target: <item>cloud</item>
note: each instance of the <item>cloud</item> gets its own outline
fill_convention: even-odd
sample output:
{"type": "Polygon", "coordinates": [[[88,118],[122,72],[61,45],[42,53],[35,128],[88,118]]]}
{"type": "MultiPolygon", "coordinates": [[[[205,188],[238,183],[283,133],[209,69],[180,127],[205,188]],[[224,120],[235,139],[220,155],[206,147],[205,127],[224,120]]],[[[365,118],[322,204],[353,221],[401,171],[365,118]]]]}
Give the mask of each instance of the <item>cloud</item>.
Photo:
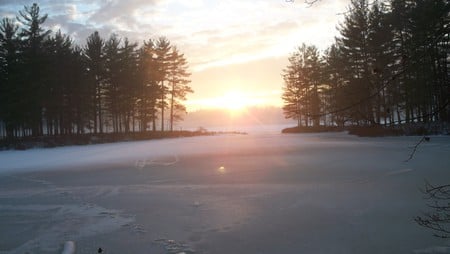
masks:
{"type": "MultiPolygon", "coordinates": [[[[195,91],[203,91],[192,95],[198,98],[202,97],[208,92],[218,88],[210,87],[227,87],[234,84],[240,84],[251,90],[256,90],[262,87],[268,91],[279,88],[282,82],[280,75],[281,69],[285,66],[288,55],[301,43],[313,44],[324,50],[337,34],[335,27],[344,16],[338,14],[344,12],[350,0],[322,0],[308,8],[302,0],[291,2],[283,0],[119,0],[41,0],[39,3],[42,13],[48,13],[49,17],[45,25],[57,28],[72,36],[80,46],[84,45],[87,37],[96,29],[105,40],[113,33],[139,43],[150,38],[165,36],[185,54],[193,71],[192,84],[195,91]]],[[[8,15],[13,17],[26,5],[31,5],[35,0],[0,0],[0,13],[3,17],[8,15]]]]}
{"type": "Polygon", "coordinates": [[[342,0],[331,3],[331,8],[326,5],[318,5],[306,9],[303,2],[287,3],[283,1],[245,0],[238,1],[224,0],[222,1],[208,1],[208,5],[204,3],[199,7],[191,8],[184,12],[177,12],[177,15],[171,16],[169,21],[163,12],[152,17],[158,29],[160,24],[165,24],[164,28],[157,30],[171,38],[177,38],[176,44],[181,43],[181,47],[189,56],[190,61],[194,68],[198,70],[212,66],[234,63],[242,61],[248,61],[273,55],[287,55],[298,45],[304,42],[312,44],[319,44],[319,48],[324,48],[330,44],[336,34],[334,33],[336,20],[339,18],[336,14],[340,12],[343,7],[342,0]]]}
{"type": "Polygon", "coordinates": [[[135,19],[134,13],[138,10],[143,8],[149,10],[157,4],[163,1],[161,0],[131,0],[125,1],[114,0],[110,1],[104,1],[100,8],[90,17],[89,21],[99,24],[103,24],[111,21],[122,20],[120,21],[126,23],[129,25],[133,25],[139,21],[135,19]]]}
{"type": "MultiPolygon", "coordinates": [[[[309,8],[305,7],[303,1],[295,1],[291,3],[281,0],[222,0],[218,1],[204,0],[187,1],[183,0],[130,0],[126,1],[112,0],[64,0],[60,1],[42,0],[40,4],[42,10],[49,13],[49,25],[62,28],[66,32],[74,36],[77,41],[85,41],[83,37],[95,30],[103,31],[107,37],[112,33],[130,37],[132,41],[142,41],[151,37],[166,36],[175,44],[179,45],[182,50],[190,50],[193,64],[202,64],[204,68],[208,63],[212,66],[220,63],[234,62],[240,54],[242,59],[250,59],[249,55],[264,57],[270,54],[284,54],[293,49],[295,45],[309,40],[316,43],[319,39],[318,35],[300,35],[301,33],[310,32],[309,28],[319,24],[323,27],[327,24],[332,28],[325,31],[334,30],[336,17],[335,13],[341,12],[344,0],[323,0],[309,8]]],[[[6,13],[14,7],[16,12],[24,5],[29,5],[34,1],[22,0],[2,0],[0,6],[0,12],[6,13]]],[[[334,34],[329,35],[328,41],[333,38],[334,34]]],[[[319,41],[327,40],[322,35],[319,41]]]]}

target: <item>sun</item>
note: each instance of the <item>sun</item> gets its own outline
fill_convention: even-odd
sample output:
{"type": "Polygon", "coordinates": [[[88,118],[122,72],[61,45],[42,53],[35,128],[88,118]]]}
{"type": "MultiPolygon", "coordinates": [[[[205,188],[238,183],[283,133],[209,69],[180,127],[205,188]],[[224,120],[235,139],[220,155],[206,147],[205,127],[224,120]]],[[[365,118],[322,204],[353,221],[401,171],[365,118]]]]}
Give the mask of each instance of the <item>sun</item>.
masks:
{"type": "Polygon", "coordinates": [[[247,96],[240,92],[235,91],[231,91],[226,93],[223,97],[219,98],[218,102],[218,106],[226,109],[231,112],[239,112],[243,110],[251,104],[251,98],[247,96]]]}
{"type": "Polygon", "coordinates": [[[229,111],[233,115],[239,114],[246,109],[246,108],[255,104],[255,99],[249,95],[239,91],[232,90],[225,93],[217,97],[213,97],[197,101],[196,104],[206,108],[215,109],[223,109],[229,111]]]}
{"type": "Polygon", "coordinates": [[[251,93],[235,89],[222,92],[219,96],[187,101],[187,105],[192,108],[209,109],[216,109],[225,110],[229,112],[231,116],[235,116],[240,115],[245,112],[248,108],[269,105],[267,98],[257,93],[251,93]]]}

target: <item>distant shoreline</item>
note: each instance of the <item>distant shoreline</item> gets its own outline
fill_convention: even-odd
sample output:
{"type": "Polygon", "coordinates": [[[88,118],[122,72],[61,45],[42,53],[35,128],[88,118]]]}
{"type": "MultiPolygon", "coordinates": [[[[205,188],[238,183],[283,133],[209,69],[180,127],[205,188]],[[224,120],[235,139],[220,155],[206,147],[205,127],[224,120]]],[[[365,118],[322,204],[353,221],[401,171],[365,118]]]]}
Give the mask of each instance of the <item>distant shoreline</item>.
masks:
{"type": "Polygon", "coordinates": [[[294,127],[286,128],[281,131],[283,134],[294,133],[310,133],[333,132],[338,132],[347,131],[351,135],[355,135],[361,137],[373,137],[396,136],[405,136],[428,135],[450,135],[450,129],[448,125],[444,123],[422,124],[424,123],[410,123],[406,124],[391,126],[384,126],[380,125],[372,126],[346,126],[342,127],[334,126],[327,126],[305,127],[306,126],[298,127],[299,126],[294,127]]]}
{"type": "Polygon", "coordinates": [[[25,150],[33,148],[49,148],[66,146],[111,143],[133,141],[154,140],[161,139],[176,138],[200,136],[208,136],[228,134],[246,135],[248,133],[236,131],[217,131],[197,130],[195,131],[153,131],[141,132],[119,133],[99,133],[95,134],[91,133],[85,134],[75,134],[54,136],[22,137],[11,139],[6,139],[0,140],[0,150],[25,150]]]}

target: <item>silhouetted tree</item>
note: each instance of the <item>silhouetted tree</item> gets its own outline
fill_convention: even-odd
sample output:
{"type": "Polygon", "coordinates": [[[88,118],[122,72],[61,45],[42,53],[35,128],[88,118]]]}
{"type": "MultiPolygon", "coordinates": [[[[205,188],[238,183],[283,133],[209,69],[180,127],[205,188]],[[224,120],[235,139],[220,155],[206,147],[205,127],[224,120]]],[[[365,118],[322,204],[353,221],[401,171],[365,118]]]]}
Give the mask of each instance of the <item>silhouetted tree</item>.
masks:
{"type": "Polygon", "coordinates": [[[113,132],[119,132],[120,118],[120,110],[119,106],[122,98],[121,91],[121,87],[122,83],[120,79],[121,74],[123,66],[121,59],[120,39],[114,34],[105,42],[104,51],[104,93],[105,107],[106,107],[112,122],[112,126],[113,132]]]}
{"type": "Polygon", "coordinates": [[[155,59],[155,44],[153,40],[149,39],[148,41],[145,41],[143,46],[139,49],[138,58],[137,76],[139,91],[137,96],[138,118],[140,121],[140,130],[145,131],[149,122],[152,122],[152,130],[156,132],[157,108],[157,101],[160,96],[159,76],[157,67],[157,63],[155,59]]]}
{"type": "Polygon", "coordinates": [[[24,6],[23,10],[19,12],[18,21],[23,25],[19,35],[20,37],[20,48],[23,61],[23,65],[24,71],[22,72],[23,80],[21,84],[24,88],[21,95],[25,103],[25,108],[23,109],[26,113],[27,124],[31,129],[33,136],[43,135],[43,103],[45,99],[45,85],[43,81],[44,56],[43,43],[45,38],[50,34],[51,30],[46,30],[41,26],[47,18],[47,14],[41,16],[39,7],[36,3],[31,6],[24,6]]]}
{"type": "Polygon", "coordinates": [[[170,42],[166,37],[161,37],[156,41],[154,50],[155,54],[155,58],[157,71],[157,80],[159,84],[160,88],[159,87],[160,98],[158,104],[159,104],[161,119],[161,131],[164,131],[165,122],[164,118],[165,110],[168,106],[166,99],[168,93],[168,89],[166,81],[167,81],[169,73],[171,60],[173,61],[171,53],[170,54],[171,46],[170,42]]]}
{"type": "Polygon", "coordinates": [[[120,99],[118,107],[121,115],[122,123],[124,127],[121,131],[130,132],[130,125],[134,120],[134,116],[136,105],[136,101],[138,97],[137,93],[139,88],[137,54],[136,50],[137,44],[135,43],[130,43],[126,37],[120,50],[120,57],[121,67],[120,74],[118,78],[119,82],[119,89],[120,99]]]}
{"type": "Polygon", "coordinates": [[[366,99],[374,92],[373,80],[369,70],[370,62],[369,33],[369,13],[366,0],[352,0],[349,8],[349,12],[346,16],[344,22],[339,28],[340,34],[339,40],[342,52],[344,55],[346,69],[344,73],[348,88],[347,93],[348,105],[356,104],[350,110],[350,116],[355,123],[360,124],[370,124],[374,123],[372,100],[366,99]]]}
{"type": "Polygon", "coordinates": [[[320,125],[320,113],[322,106],[319,94],[319,88],[321,85],[321,72],[322,66],[317,48],[314,46],[307,46],[304,44],[289,57],[289,64],[286,69],[283,70],[283,77],[285,85],[283,88],[283,99],[284,103],[283,110],[286,118],[291,118],[296,119],[299,127],[302,126],[302,119],[305,126],[309,126],[311,123],[316,126],[320,125]]]}
{"type": "Polygon", "coordinates": [[[311,73],[305,70],[301,64],[303,59],[297,60],[300,64],[293,64],[294,55],[289,58],[290,64],[283,72],[285,83],[283,98],[285,102],[284,110],[287,118],[296,118],[299,126],[304,122],[307,126],[309,120],[304,116],[327,116],[331,123],[342,126],[347,125],[390,125],[413,122],[431,122],[448,121],[450,109],[449,105],[449,62],[450,58],[449,33],[449,23],[450,3],[446,1],[421,0],[417,1],[401,1],[397,0],[383,1],[352,0],[343,22],[339,27],[340,34],[333,45],[322,56],[325,65],[312,80],[311,73]],[[305,85],[317,82],[318,88],[305,85]],[[319,104],[313,103],[314,99],[319,98],[319,104]],[[314,95],[317,90],[318,96],[314,95]]]}
{"type": "Polygon", "coordinates": [[[1,21],[0,28],[0,120],[3,124],[5,129],[4,131],[6,136],[9,137],[17,136],[17,133],[22,124],[25,119],[22,111],[24,100],[19,98],[23,95],[22,91],[23,87],[19,87],[20,79],[20,69],[21,59],[18,52],[19,46],[19,42],[17,33],[18,27],[12,19],[5,18],[1,21]]]}
{"type": "Polygon", "coordinates": [[[303,48],[299,48],[296,52],[292,53],[288,59],[290,64],[284,69],[282,74],[284,82],[282,99],[284,103],[283,108],[284,115],[287,119],[291,118],[297,120],[297,127],[302,126],[302,122],[303,110],[302,100],[305,98],[304,93],[304,85],[305,81],[302,66],[303,68],[303,62],[302,53],[304,53],[303,48]]]}
{"type": "Polygon", "coordinates": [[[71,38],[60,31],[54,33],[42,27],[48,15],[41,15],[37,3],[20,10],[17,20],[5,18],[0,22],[0,137],[14,138],[28,136],[81,134],[86,132],[95,133],[114,132],[147,131],[148,123],[152,122],[152,130],[156,131],[156,121],[161,114],[161,131],[165,128],[165,109],[170,107],[170,130],[175,122],[181,119],[185,111],[183,102],[192,90],[188,85],[189,81],[188,64],[184,56],[164,37],[154,40],[147,40],[139,49],[137,44],[121,38],[117,35],[112,35],[105,42],[96,31],[89,36],[83,49],[76,45],[71,38]]]}
{"type": "Polygon", "coordinates": [[[345,68],[345,58],[337,41],[324,52],[324,61],[325,65],[323,70],[324,82],[328,87],[325,96],[325,103],[326,103],[324,112],[329,112],[329,116],[331,123],[343,127],[349,119],[348,111],[342,107],[347,104],[346,97],[348,88],[344,73],[345,68]]]}
{"type": "Polygon", "coordinates": [[[174,123],[183,119],[183,115],[186,114],[186,108],[182,103],[186,98],[186,94],[194,92],[188,85],[191,81],[187,79],[191,74],[187,71],[188,67],[188,63],[184,55],[180,53],[178,49],[174,46],[172,46],[170,67],[168,75],[169,90],[170,96],[170,131],[173,131],[174,123]]]}
{"type": "Polygon", "coordinates": [[[84,49],[84,53],[86,57],[88,78],[88,81],[90,85],[91,91],[90,95],[92,100],[91,107],[92,120],[94,133],[100,132],[101,134],[103,131],[103,121],[102,117],[103,107],[103,99],[104,91],[103,87],[104,77],[104,40],[102,39],[97,31],[96,31],[87,38],[86,45],[84,49]]]}
{"type": "Polygon", "coordinates": [[[45,62],[43,71],[44,91],[45,97],[43,101],[44,113],[46,128],[46,133],[50,135],[71,134],[74,121],[73,116],[71,96],[71,92],[74,91],[70,89],[71,83],[78,78],[72,74],[74,66],[73,65],[73,41],[67,36],[58,31],[55,35],[48,38],[44,43],[44,48],[45,62]]]}

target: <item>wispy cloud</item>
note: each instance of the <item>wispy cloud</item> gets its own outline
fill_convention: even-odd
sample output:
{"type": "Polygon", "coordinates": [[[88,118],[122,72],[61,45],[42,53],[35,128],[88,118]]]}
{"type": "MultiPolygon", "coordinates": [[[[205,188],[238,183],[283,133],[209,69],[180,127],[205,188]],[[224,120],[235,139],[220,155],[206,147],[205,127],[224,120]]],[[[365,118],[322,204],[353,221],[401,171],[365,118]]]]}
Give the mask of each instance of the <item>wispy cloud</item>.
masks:
{"type": "MultiPolygon", "coordinates": [[[[218,1],[204,0],[187,1],[183,0],[130,0],[126,1],[112,0],[70,0],[58,1],[42,0],[40,3],[42,11],[51,14],[47,24],[52,27],[57,27],[71,35],[79,42],[83,42],[86,36],[96,30],[101,31],[105,37],[112,33],[116,33],[139,42],[155,36],[166,36],[189,54],[192,65],[199,70],[208,67],[239,62],[248,61],[273,55],[285,54],[302,42],[314,43],[324,47],[334,36],[333,30],[336,22],[339,18],[336,14],[344,10],[347,0],[329,1],[325,4],[320,2],[315,6],[308,8],[302,1],[266,0],[222,0],[218,1]]],[[[4,15],[16,12],[24,5],[30,5],[34,1],[22,0],[1,0],[0,11],[4,15]]]]}
{"type": "MultiPolygon", "coordinates": [[[[46,25],[52,28],[57,28],[70,35],[80,44],[84,44],[87,36],[96,30],[105,38],[115,33],[141,43],[146,40],[160,36],[165,36],[185,54],[189,61],[193,72],[192,81],[193,90],[200,91],[193,95],[194,99],[215,96],[236,85],[251,92],[259,89],[264,92],[279,91],[282,83],[280,72],[285,65],[288,54],[302,43],[313,44],[324,50],[337,34],[335,27],[344,16],[338,14],[345,11],[349,0],[323,0],[311,7],[307,7],[302,0],[289,1],[281,0],[126,0],[41,0],[39,3],[42,13],[48,13],[49,17],[46,25]]],[[[26,5],[30,5],[36,0],[0,0],[0,15],[13,17],[26,5]]],[[[264,95],[272,101],[279,100],[279,94],[273,95],[264,95]]]]}

